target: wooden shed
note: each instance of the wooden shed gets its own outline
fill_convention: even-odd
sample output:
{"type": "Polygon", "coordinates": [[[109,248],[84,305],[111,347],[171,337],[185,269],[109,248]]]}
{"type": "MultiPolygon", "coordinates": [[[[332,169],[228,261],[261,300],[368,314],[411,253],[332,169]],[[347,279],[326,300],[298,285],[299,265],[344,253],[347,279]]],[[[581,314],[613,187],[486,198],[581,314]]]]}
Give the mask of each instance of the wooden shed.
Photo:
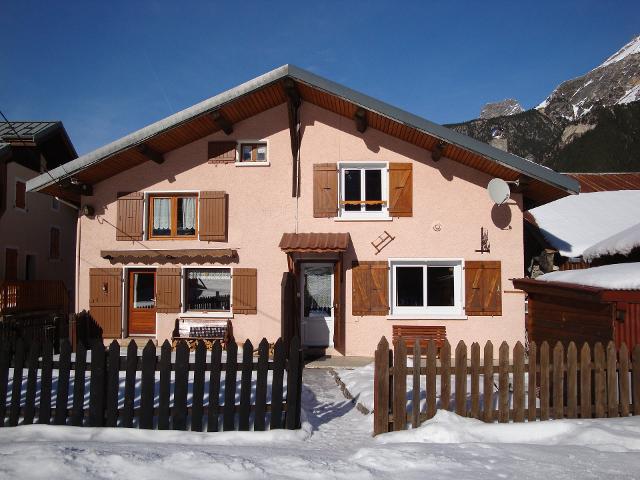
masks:
{"type": "Polygon", "coordinates": [[[528,311],[526,325],[529,340],[537,343],[547,341],[552,345],[559,341],[566,345],[573,341],[579,346],[585,342],[592,344],[614,340],[618,349],[623,342],[630,348],[640,342],[640,289],[628,290],[615,290],[604,287],[590,286],[572,283],[526,279],[513,279],[515,288],[523,290],[528,294],[528,311]]]}

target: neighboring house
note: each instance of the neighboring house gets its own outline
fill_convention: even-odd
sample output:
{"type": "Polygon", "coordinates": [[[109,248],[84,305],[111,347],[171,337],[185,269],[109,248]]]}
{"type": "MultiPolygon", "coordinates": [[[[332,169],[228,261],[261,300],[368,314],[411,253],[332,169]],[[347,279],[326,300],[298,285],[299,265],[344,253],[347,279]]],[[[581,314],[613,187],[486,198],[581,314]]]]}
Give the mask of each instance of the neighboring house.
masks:
{"type": "Polygon", "coordinates": [[[89,309],[107,337],[150,336],[162,341],[172,335],[177,318],[199,319],[203,324],[216,319],[231,319],[235,339],[255,342],[299,333],[305,347],[323,347],[348,355],[371,355],[382,335],[392,337],[392,325],[444,327],[451,343],[524,340],[524,298],[509,281],[523,272],[523,201],[541,204],[579,191],[575,180],[465,136],[288,64],[142,129],[28,182],[28,190],[57,195],[83,207],[78,229],[78,309],[89,309]],[[484,188],[493,177],[521,181],[507,205],[494,206],[484,188]]]}
{"type": "Polygon", "coordinates": [[[0,281],[62,280],[69,291],[73,294],[75,283],[75,260],[77,209],[66,202],[45,194],[27,191],[26,185],[29,180],[76,158],[77,154],[61,122],[17,121],[8,123],[0,121],[0,281]]]}

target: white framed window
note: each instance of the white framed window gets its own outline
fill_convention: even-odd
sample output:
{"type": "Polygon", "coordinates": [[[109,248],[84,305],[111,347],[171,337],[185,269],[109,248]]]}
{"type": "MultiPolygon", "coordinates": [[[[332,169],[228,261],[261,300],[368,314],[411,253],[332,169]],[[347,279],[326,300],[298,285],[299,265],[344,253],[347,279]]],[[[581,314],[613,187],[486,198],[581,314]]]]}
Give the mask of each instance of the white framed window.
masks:
{"type": "Polygon", "coordinates": [[[389,259],[390,271],[390,297],[392,301],[392,315],[463,315],[463,283],[462,279],[463,259],[430,259],[389,259]]]}
{"type": "Polygon", "coordinates": [[[264,140],[239,140],[236,157],[236,166],[264,166],[269,165],[268,143],[264,140]]]}
{"type": "Polygon", "coordinates": [[[388,219],[388,162],[340,162],[339,167],[339,217],[346,219],[388,219]]]}
{"type": "Polygon", "coordinates": [[[231,268],[205,267],[184,267],[183,272],[183,313],[210,316],[229,316],[232,312],[232,275],[231,268]]]}

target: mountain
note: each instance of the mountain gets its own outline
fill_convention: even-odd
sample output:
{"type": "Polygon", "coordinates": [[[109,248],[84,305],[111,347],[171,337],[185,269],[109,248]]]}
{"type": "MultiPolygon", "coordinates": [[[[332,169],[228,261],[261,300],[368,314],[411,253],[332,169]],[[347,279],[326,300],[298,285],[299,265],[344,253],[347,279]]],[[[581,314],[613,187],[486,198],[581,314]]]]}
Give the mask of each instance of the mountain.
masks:
{"type": "MultiPolygon", "coordinates": [[[[478,119],[447,126],[455,130],[560,171],[583,172],[640,171],[640,34],[607,59],[600,65],[584,75],[562,83],[535,109],[519,112],[510,108],[504,101],[486,105],[478,119]]],[[[520,105],[514,100],[509,100],[510,105],[520,105]]]]}
{"type": "Polygon", "coordinates": [[[481,109],[480,118],[484,119],[511,115],[525,111],[516,99],[506,99],[502,101],[492,103],[488,103],[481,109]]]}

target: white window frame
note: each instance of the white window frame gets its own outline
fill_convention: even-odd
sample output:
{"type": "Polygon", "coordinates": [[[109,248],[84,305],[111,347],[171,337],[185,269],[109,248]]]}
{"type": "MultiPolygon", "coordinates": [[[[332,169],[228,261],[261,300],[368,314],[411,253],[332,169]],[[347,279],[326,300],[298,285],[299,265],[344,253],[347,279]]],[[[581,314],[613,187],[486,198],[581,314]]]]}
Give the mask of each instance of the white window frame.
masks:
{"type": "Polygon", "coordinates": [[[270,166],[270,156],[269,141],[265,139],[243,139],[237,141],[236,151],[235,166],[238,167],[259,167],[270,166]],[[242,162],[242,144],[265,144],[266,148],[266,161],[246,162],[242,162]]]}
{"type": "Polygon", "coordinates": [[[391,306],[391,316],[397,318],[405,317],[414,319],[418,316],[433,316],[441,319],[452,318],[466,318],[464,315],[464,283],[463,278],[464,264],[464,260],[460,258],[391,258],[388,260],[390,273],[389,286],[389,297],[392,301],[391,306]],[[454,306],[435,306],[409,307],[397,306],[396,275],[396,267],[423,267],[423,297],[426,304],[427,300],[427,266],[433,266],[454,267],[454,306]]]}
{"type": "MultiPolygon", "coordinates": [[[[388,210],[389,197],[389,169],[388,162],[338,162],[339,186],[339,199],[338,197],[339,212],[338,219],[345,220],[391,220],[388,210]],[[345,170],[354,170],[357,169],[362,171],[371,170],[381,170],[381,189],[383,205],[381,211],[366,211],[361,204],[361,211],[347,211],[341,202],[345,197],[345,170]]],[[[366,198],[365,175],[361,175],[361,197],[366,198]]]]}
{"type": "Polygon", "coordinates": [[[181,279],[181,317],[198,318],[233,318],[233,268],[213,265],[190,265],[186,266],[182,266],[181,279]],[[187,274],[185,270],[210,270],[212,269],[224,269],[230,271],[230,310],[222,312],[220,311],[206,311],[194,310],[196,311],[187,310],[186,287],[187,274]]]}

